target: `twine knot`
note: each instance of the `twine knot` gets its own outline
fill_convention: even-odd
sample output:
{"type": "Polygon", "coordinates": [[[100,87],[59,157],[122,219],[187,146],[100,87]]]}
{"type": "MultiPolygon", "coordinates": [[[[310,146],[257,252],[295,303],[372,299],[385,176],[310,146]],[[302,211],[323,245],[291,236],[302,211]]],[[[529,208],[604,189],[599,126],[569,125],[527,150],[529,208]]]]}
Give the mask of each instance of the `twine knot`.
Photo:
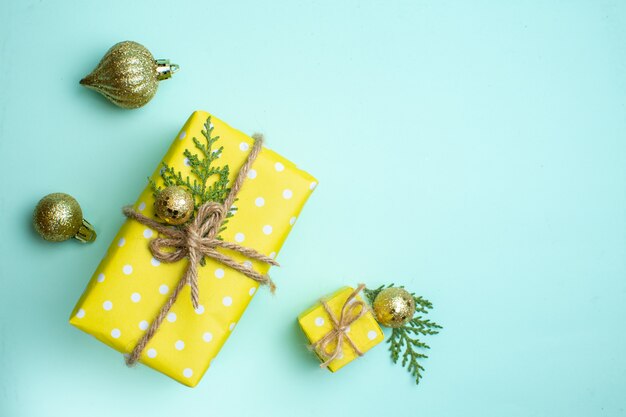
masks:
{"type": "Polygon", "coordinates": [[[320,300],[322,305],[330,319],[331,324],[333,328],[319,340],[311,345],[311,348],[319,353],[325,361],[320,366],[325,368],[335,359],[342,355],[343,349],[343,344],[344,338],[358,356],[363,356],[364,353],[358,348],[349,335],[348,330],[350,326],[369,311],[364,301],[356,300],[356,297],[361,290],[365,288],[365,284],[359,284],[357,288],[348,296],[341,309],[339,319],[337,317],[324,299],[320,300]],[[334,349],[332,346],[334,341],[334,349]]]}
{"type": "Polygon", "coordinates": [[[199,206],[195,216],[189,224],[181,228],[160,223],[137,212],[131,207],[126,207],[122,210],[125,216],[151,228],[158,232],[159,236],[150,241],[149,248],[154,258],[161,262],[168,263],[178,262],[184,258],[189,258],[185,272],[153,321],[133,350],[126,358],[126,363],[131,366],[138,361],[147,344],[153,337],[186,284],[191,286],[191,299],[194,309],[199,308],[198,271],[198,264],[206,257],[214,260],[245,275],[262,285],[268,285],[271,291],[275,291],[275,285],[268,275],[260,274],[252,268],[239,263],[229,256],[219,252],[218,247],[239,253],[249,259],[275,266],[280,266],[275,260],[254,250],[235,243],[224,241],[218,238],[219,231],[243,183],[252,164],[262,148],[262,138],[255,138],[255,143],[244,164],[239,171],[223,204],[211,201],[199,206]]]}
{"type": "Polygon", "coordinates": [[[196,252],[199,248],[199,240],[201,237],[198,233],[194,228],[186,228],[185,245],[186,246],[188,251],[195,250],[196,252]]]}

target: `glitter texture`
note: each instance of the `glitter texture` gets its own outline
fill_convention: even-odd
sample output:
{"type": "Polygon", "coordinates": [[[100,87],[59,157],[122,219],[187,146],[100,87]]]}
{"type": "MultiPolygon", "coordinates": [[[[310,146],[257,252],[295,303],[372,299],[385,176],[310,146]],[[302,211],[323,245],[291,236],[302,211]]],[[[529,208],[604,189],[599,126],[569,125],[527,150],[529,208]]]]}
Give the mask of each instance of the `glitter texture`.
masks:
{"type": "Polygon", "coordinates": [[[123,41],[110,48],[98,65],[91,73],[80,81],[81,84],[100,93],[113,103],[121,107],[130,109],[141,107],[150,101],[157,91],[158,85],[158,79],[157,64],[153,56],[145,47],[138,43],[130,41],[123,41]]]}
{"type": "Polygon", "coordinates": [[[373,308],[376,319],[382,325],[395,328],[403,326],[412,319],[415,312],[415,301],[412,295],[403,288],[392,287],[382,290],[376,297],[373,304],[373,308]]]}
{"type": "Polygon", "coordinates": [[[72,238],[77,234],[83,223],[82,211],[78,203],[72,196],[62,193],[54,193],[46,196],[40,200],[35,209],[33,216],[33,224],[35,229],[45,240],[58,242],[72,238]]]}
{"type": "Polygon", "coordinates": [[[184,223],[189,220],[194,210],[194,199],[192,195],[183,188],[178,186],[169,186],[159,192],[154,204],[156,215],[168,224],[179,225],[184,223]]]}

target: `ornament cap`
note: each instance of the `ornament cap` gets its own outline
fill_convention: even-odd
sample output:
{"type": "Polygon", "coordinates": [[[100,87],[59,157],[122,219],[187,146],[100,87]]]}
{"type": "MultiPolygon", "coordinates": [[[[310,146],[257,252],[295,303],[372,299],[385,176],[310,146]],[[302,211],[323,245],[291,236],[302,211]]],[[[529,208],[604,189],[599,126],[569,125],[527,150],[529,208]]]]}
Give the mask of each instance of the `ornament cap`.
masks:
{"type": "Polygon", "coordinates": [[[83,243],[90,243],[96,240],[97,235],[93,227],[87,220],[83,219],[81,226],[78,231],[74,237],[76,239],[83,243]]]}
{"type": "Polygon", "coordinates": [[[160,80],[165,80],[171,78],[173,74],[179,70],[179,65],[170,63],[170,60],[166,59],[157,59],[155,61],[157,68],[157,80],[162,81],[160,80]]]}

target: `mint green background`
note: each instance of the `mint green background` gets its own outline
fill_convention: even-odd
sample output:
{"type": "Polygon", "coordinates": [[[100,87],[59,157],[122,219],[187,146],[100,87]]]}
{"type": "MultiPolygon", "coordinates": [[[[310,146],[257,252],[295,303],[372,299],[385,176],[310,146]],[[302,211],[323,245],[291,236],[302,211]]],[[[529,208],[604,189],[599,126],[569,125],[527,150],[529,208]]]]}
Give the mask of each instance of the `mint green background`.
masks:
{"type": "Polygon", "coordinates": [[[165,416],[318,415],[402,416],[618,416],[626,414],[626,60],[626,2],[614,1],[515,1],[293,2],[17,1],[0,1],[0,154],[2,161],[0,267],[0,416],[165,416]],[[275,298],[261,291],[201,384],[190,390],[145,367],[126,369],[120,355],[66,323],[70,311],[122,221],[120,207],[134,200],[186,117],[195,109],[206,109],[244,132],[263,131],[272,147],[318,177],[321,181],[278,259],[285,265],[272,273],[280,288],[275,298]],[[446,326],[442,334],[428,340],[432,347],[423,382],[416,388],[403,368],[392,365],[384,345],[334,375],[319,369],[294,321],[318,297],[360,280],[373,286],[390,282],[402,284],[435,302],[433,318],[446,326]],[[175,78],[162,84],[155,99],[142,110],[120,110],[78,84],[111,45],[126,38],[144,43],[158,57],[169,57],[182,66],[175,78]],[[51,244],[39,240],[30,226],[30,215],[39,197],[56,190],[74,194],[100,235],[95,245],[51,244]]]}

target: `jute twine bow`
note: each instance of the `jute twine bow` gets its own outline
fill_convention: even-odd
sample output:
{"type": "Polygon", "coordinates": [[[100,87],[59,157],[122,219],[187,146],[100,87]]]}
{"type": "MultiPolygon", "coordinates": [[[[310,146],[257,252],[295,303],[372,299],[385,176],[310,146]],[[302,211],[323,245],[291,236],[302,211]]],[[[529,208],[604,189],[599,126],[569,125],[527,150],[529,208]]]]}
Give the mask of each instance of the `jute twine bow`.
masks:
{"type": "Polygon", "coordinates": [[[342,354],[342,348],[343,340],[346,340],[358,356],[363,356],[364,353],[356,346],[347,332],[348,327],[368,312],[368,308],[363,301],[355,300],[355,298],[362,289],[365,288],[365,284],[359,284],[357,288],[349,295],[342,307],[339,318],[337,318],[332,310],[324,299],[320,301],[329,317],[333,328],[319,340],[310,346],[314,350],[321,354],[325,360],[320,366],[325,369],[331,362],[342,354]],[[329,352],[329,347],[334,340],[336,343],[335,349],[329,352]]]}
{"type": "Polygon", "coordinates": [[[208,202],[198,208],[195,218],[187,225],[181,228],[164,225],[137,212],[130,207],[122,209],[125,216],[157,231],[161,236],[150,241],[149,248],[155,259],[167,263],[173,263],[188,257],[188,264],[185,272],[151,324],[126,359],[127,365],[131,366],[137,362],[146,346],[156,333],[163,321],[174,304],[185,285],[189,283],[191,290],[191,299],[194,309],[199,307],[198,273],[198,264],[205,256],[239,272],[263,285],[268,285],[271,291],[275,291],[275,285],[268,275],[261,274],[250,267],[244,266],[225,254],[218,252],[217,247],[237,252],[247,257],[274,266],[280,266],[275,260],[252,249],[233,243],[217,239],[220,228],[234,202],[251,166],[261,150],[263,141],[261,136],[257,135],[253,146],[237,176],[224,203],[208,202]]]}

